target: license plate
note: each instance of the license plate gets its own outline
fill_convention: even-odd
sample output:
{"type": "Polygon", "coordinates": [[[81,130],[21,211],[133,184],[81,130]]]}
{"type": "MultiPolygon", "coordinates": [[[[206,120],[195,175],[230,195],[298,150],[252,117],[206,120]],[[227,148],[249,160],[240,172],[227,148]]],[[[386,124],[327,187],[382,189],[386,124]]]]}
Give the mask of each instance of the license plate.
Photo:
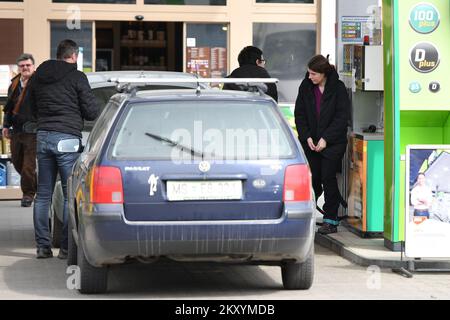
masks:
{"type": "Polygon", "coordinates": [[[242,197],[242,180],[225,180],[221,181],[167,181],[167,196],[169,201],[207,200],[240,200],[242,197]]]}

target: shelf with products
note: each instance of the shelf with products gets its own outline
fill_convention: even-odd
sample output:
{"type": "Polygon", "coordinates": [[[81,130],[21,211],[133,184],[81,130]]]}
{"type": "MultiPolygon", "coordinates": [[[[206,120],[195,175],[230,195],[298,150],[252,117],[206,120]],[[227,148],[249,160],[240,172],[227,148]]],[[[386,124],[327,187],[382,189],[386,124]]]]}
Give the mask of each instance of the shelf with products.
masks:
{"type": "Polygon", "coordinates": [[[11,157],[9,154],[1,154],[0,157],[0,200],[12,200],[21,199],[22,195],[22,191],[20,185],[20,177],[17,172],[13,169],[10,161],[11,157]],[[13,172],[9,172],[10,169],[13,172]]]}
{"type": "Polygon", "coordinates": [[[114,25],[114,51],[119,53],[115,56],[114,67],[115,70],[144,70],[165,71],[174,69],[174,60],[172,52],[174,44],[174,27],[173,23],[159,22],[129,21],[131,22],[119,22],[114,25]]]}
{"type": "Polygon", "coordinates": [[[10,200],[21,199],[22,195],[22,191],[20,185],[20,176],[15,170],[11,162],[11,154],[0,154],[0,200],[10,200]]]}
{"type": "Polygon", "coordinates": [[[7,163],[11,161],[10,146],[10,140],[6,139],[1,135],[1,131],[3,122],[3,102],[0,105],[0,200],[14,200],[21,199],[22,193],[20,186],[15,186],[7,185],[8,175],[8,166],[11,167],[11,163],[7,163]]]}
{"type": "Polygon", "coordinates": [[[132,40],[122,40],[121,42],[121,46],[123,47],[136,48],[166,48],[167,44],[168,43],[164,40],[136,40],[138,41],[132,40]]]}

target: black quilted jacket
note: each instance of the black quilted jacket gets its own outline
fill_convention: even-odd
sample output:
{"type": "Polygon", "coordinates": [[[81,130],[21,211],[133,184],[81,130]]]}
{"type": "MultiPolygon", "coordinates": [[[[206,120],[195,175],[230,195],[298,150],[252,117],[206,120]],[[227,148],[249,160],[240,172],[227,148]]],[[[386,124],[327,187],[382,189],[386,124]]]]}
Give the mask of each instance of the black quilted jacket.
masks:
{"type": "Polygon", "coordinates": [[[90,120],[96,120],[100,110],[95,97],[91,89],[87,78],[85,74],[77,70],[77,65],[58,60],[48,60],[41,64],[37,69],[31,80],[30,95],[33,111],[38,120],[38,130],[54,131],[76,135],[81,137],[81,132],[83,128],[83,119],[90,120]]]}
{"type": "Polygon", "coordinates": [[[320,110],[320,120],[317,119],[314,91],[314,86],[307,73],[299,88],[295,106],[295,120],[300,142],[302,143],[304,149],[308,149],[307,140],[311,136],[315,145],[322,137],[327,143],[327,148],[321,152],[322,156],[332,159],[340,159],[345,151],[347,143],[347,127],[349,126],[351,105],[344,83],[340,80],[336,71],[332,71],[328,76],[323,95],[320,110]]]}
{"type": "MultiPolygon", "coordinates": [[[[252,65],[244,65],[234,70],[228,77],[231,78],[270,78],[270,76],[266,69],[256,65],[252,65]]],[[[267,95],[271,96],[275,101],[278,101],[278,97],[277,86],[271,83],[266,84],[268,88],[267,95]]],[[[233,84],[225,84],[224,87],[225,90],[241,90],[237,85],[233,84]]]]}

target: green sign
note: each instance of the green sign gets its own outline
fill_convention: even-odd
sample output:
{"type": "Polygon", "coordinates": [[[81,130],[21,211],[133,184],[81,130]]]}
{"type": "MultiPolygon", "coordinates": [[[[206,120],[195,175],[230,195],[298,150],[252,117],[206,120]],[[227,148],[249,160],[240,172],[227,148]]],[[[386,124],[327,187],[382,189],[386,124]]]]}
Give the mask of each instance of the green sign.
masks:
{"type": "Polygon", "coordinates": [[[410,19],[409,22],[412,28],[418,33],[425,34],[433,32],[439,25],[440,21],[440,16],[439,12],[432,4],[428,3],[420,3],[412,8],[410,15],[410,19]]]}
{"type": "Polygon", "coordinates": [[[450,67],[450,0],[435,0],[431,3],[414,0],[403,0],[398,2],[398,45],[396,53],[398,63],[400,94],[400,110],[450,110],[450,79],[449,75],[450,67]]]}
{"type": "Polygon", "coordinates": [[[438,67],[440,60],[439,52],[437,48],[434,44],[426,42],[421,42],[416,44],[413,48],[410,53],[410,62],[412,67],[417,71],[421,73],[426,73],[434,71],[438,67]]]}

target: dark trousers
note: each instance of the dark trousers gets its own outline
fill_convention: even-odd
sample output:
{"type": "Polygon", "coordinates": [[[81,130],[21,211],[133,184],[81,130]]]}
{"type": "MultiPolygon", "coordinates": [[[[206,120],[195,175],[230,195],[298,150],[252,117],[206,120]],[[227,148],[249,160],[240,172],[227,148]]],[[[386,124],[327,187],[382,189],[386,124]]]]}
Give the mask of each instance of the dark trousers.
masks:
{"type": "Polygon", "coordinates": [[[331,159],[323,157],[321,153],[314,152],[309,149],[305,151],[310,167],[312,175],[312,183],[315,194],[316,200],[324,193],[324,203],[323,210],[325,213],[323,218],[324,222],[328,222],[332,224],[338,224],[338,208],[341,203],[342,197],[338,187],[336,174],[340,170],[341,164],[341,160],[331,159]]]}
{"type": "Polygon", "coordinates": [[[21,189],[24,197],[27,197],[33,199],[36,193],[37,188],[36,167],[36,134],[24,133],[14,133],[11,138],[11,148],[12,162],[14,167],[21,177],[21,189]]]}

